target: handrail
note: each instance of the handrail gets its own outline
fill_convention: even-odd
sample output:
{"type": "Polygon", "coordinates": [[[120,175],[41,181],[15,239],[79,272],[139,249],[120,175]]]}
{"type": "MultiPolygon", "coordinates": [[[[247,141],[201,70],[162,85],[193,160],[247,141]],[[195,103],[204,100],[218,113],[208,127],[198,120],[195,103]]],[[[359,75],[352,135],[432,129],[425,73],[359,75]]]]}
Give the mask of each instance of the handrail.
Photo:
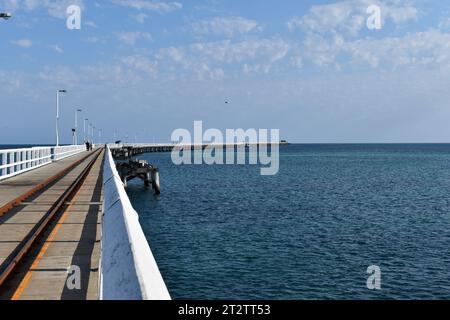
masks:
{"type": "Polygon", "coordinates": [[[86,150],[86,146],[82,145],[70,145],[72,146],[68,146],[56,147],[54,149],[54,159],[56,160],[60,160],[71,156],[86,150]]]}
{"type": "Polygon", "coordinates": [[[9,149],[0,149],[0,152],[14,152],[27,151],[31,149],[34,150],[41,150],[50,148],[52,147],[33,147],[29,148],[25,148],[9,149]]]}
{"type": "Polygon", "coordinates": [[[131,204],[115,166],[113,158],[109,148],[107,146],[103,170],[104,192],[101,249],[99,280],[99,296],[101,300],[171,300],[170,296],[140,224],[138,215],[131,204]]]}
{"type": "Polygon", "coordinates": [[[79,153],[85,151],[86,147],[82,145],[75,146],[51,147],[37,147],[13,149],[0,149],[0,181],[4,180],[51,163],[79,153]]]}

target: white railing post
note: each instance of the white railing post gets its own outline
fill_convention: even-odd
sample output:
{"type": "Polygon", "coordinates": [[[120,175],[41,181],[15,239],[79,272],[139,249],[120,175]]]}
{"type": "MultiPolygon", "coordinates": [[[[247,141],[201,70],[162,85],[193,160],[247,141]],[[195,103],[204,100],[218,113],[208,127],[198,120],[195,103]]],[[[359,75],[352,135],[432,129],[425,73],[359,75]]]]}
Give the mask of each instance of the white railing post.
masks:
{"type": "Polygon", "coordinates": [[[19,151],[15,152],[15,155],[14,160],[16,164],[15,169],[16,172],[21,170],[21,159],[20,155],[21,153],[22,152],[19,151]]]}
{"type": "Polygon", "coordinates": [[[24,161],[23,157],[23,153],[25,152],[21,151],[19,153],[18,151],[19,158],[18,156],[19,160],[19,165],[18,170],[21,171],[22,171],[25,163],[22,161],[24,161]]]}
{"type": "Polygon", "coordinates": [[[24,151],[24,157],[25,157],[24,161],[25,161],[24,165],[24,169],[28,169],[29,167],[29,162],[28,164],[29,156],[29,150],[25,150],[27,151],[24,151]]]}
{"type": "MultiPolygon", "coordinates": [[[[9,163],[7,164],[11,165],[9,164],[14,164],[15,158],[14,152],[10,152],[9,157],[9,163]]],[[[10,168],[10,174],[13,174],[15,171],[15,165],[12,165],[10,168]]]]}
{"type": "Polygon", "coordinates": [[[6,167],[7,161],[7,154],[5,153],[0,153],[2,160],[1,165],[2,169],[0,171],[0,176],[5,176],[7,171],[6,167]]]}
{"type": "Polygon", "coordinates": [[[32,152],[33,154],[33,158],[32,156],[33,161],[32,164],[33,162],[33,167],[37,166],[38,164],[37,160],[34,160],[38,158],[37,155],[38,155],[38,151],[37,150],[33,150],[32,152]]]}

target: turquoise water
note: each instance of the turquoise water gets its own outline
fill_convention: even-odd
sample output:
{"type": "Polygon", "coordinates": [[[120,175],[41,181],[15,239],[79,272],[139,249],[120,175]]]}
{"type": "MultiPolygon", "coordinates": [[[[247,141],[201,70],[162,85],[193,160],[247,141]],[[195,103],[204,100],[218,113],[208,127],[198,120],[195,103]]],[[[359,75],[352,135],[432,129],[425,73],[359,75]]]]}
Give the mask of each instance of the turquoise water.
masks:
{"type": "Polygon", "coordinates": [[[140,220],[172,297],[176,299],[441,299],[450,299],[450,145],[292,145],[281,148],[280,171],[276,176],[260,176],[258,166],[176,166],[171,163],[170,154],[146,154],[139,157],[159,166],[161,173],[162,196],[158,199],[138,181],[131,183],[128,192],[133,205],[140,214],[140,220]],[[382,291],[371,291],[366,288],[367,267],[371,265],[380,265],[382,291]]]}

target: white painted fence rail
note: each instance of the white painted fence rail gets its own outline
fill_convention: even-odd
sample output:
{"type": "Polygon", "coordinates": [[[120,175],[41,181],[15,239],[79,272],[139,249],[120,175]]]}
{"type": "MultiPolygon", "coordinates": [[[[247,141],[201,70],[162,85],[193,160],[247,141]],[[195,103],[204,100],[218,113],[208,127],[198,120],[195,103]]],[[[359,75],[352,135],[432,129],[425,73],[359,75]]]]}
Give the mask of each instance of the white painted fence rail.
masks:
{"type": "Polygon", "coordinates": [[[0,150],[0,181],[25,172],[45,165],[52,162],[52,149],[49,147],[42,147],[38,148],[14,149],[0,150]]]}
{"type": "Polygon", "coordinates": [[[140,147],[172,147],[176,146],[176,144],[170,143],[129,143],[125,144],[123,143],[117,144],[111,143],[107,145],[110,149],[127,147],[131,147],[135,148],[140,147]]]}
{"type": "Polygon", "coordinates": [[[18,149],[0,149],[0,181],[46,165],[52,162],[77,154],[86,150],[86,146],[78,146],[50,147],[38,147],[18,149]]]}
{"type": "Polygon", "coordinates": [[[66,146],[54,147],[54,160],[60,160],[74,155],[84,151],[86,150],[86,146],[84,145],[73,145],[69,146],[66,146]]]}
{"type": "Polygon", "coordinates": [[[100,262],[99,295],[101,300],[170,300],[171,298],[140,224],[138,215],[132,206],[117,171],[109,148],[106,148],[103,177],[104,187],[104,210],[102,222],[101,257],[100,262]]]}

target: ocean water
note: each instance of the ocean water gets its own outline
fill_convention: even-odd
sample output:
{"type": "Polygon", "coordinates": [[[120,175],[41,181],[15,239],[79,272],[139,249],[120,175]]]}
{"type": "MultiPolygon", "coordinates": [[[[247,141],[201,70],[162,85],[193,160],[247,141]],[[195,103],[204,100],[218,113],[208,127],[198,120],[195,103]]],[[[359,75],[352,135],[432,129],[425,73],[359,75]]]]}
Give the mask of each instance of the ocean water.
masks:
{"type": "Polygon", "coordinates": [[[35,146],[33,145],[1,145],[0,143],[0,150],[9,149],[13,149],[26,148],[30,148],[35,146]]]}
{"type": "Polygon", "coordinates": [[[178,299],[450,299],[450,145],[291,145],[280,148],[280,173],[275,176],[259,176],[259,166],[217,165],[174,166],[168,154],[147,154],[139,156],[160,167],[162,194],[158,199],[138,181],[132,182],[127,191],[134,206],[139,213],[143,228],[172,297],[178,299]],[[374,291],[367,289],[367,267],[374,264],[381,268],[381,290],[374,291]]]}

